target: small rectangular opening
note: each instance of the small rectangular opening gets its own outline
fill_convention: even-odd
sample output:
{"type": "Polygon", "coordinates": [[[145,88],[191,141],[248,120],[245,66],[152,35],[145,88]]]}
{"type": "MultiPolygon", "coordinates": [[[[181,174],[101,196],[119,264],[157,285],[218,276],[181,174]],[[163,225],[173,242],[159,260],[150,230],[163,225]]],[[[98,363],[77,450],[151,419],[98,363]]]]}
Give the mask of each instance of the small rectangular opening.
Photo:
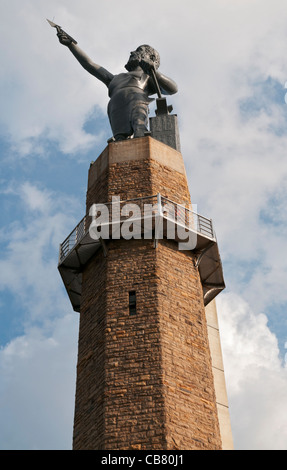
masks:
{"type": "Polygon", "coordinates": [[[135,315],[137,313],[136,310],[136,291],[130,291],[129,294],[129,311],[130,315],[135,315]]]}

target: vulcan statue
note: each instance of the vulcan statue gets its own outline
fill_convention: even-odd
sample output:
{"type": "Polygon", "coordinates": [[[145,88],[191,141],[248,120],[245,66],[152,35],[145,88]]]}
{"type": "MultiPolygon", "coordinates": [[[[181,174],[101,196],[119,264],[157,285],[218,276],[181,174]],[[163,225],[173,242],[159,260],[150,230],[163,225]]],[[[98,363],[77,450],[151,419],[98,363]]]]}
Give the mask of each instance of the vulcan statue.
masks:
{"type": "Polygon", "coordinates": [[[150,46],[146,45],[141,45],[134,51],[130,53],[130,57],[125,67],[127,72],[114,75],[101,66],[93,62],[79,47],[76,41],[58,26],[48,20],[51,25],[57,29],[57,35],[61,44],[67,46],[84,69],[101,81],[107,86],[110,99],[108,106],[108,115],[113,134],[113,140],[118,141],[133,137],[143,137],[148,131],[148,104],[154,100],[150,96],[161,93],[165,95],[170,95],[177,92],[177,86],[175,82],[161,73],[158,69],[160,64],[160,58],[158,52],[150,46]]]}

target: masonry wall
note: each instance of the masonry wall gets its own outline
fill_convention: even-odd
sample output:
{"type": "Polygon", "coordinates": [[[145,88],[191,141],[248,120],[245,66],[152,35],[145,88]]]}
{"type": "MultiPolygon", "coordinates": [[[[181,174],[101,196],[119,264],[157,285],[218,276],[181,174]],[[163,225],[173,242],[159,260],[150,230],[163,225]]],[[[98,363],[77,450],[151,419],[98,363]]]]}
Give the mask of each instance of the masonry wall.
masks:
{"type": "Polygon", "coordinates": [[[164,425],[165,419],[164,397],[162,387],[162,356],[160,338],[160,321],[157,296],[159,280],[157,274],[156,259],[152,241],[138,240],[132,240],[128,243],[124,241],[111,243],[109,249],[107,306],[106,370],[105,449],[166,449],[166,441],[164,425]],[[129,309],[129,291],[136,291],[136,315],[130,315],[129,309]]]}
{"type": "Polygon", "coordinates": [[[182,155],[175,150],[149,137],[145,137],[128,141],[124,141],[110,144],[102,153],[97,160],[91,166],[89,172],[86,208],[88,213],[92,204],[96,202],[101,203],[110,202],[113,196],[120,196],[122,201],[129,199],[137,198],[156,195],[159,191],[164,196],[180,204],[190,204],[190,197],[182,155]]]}
{"type": "Polygon", "coordinates": [[[179,251],[175,241],[163,240],[158,245],[156,252],[158,274],[161,280],[159,287],[160,328],[162,348],[162,360],[164,391],[166,415],[166,427],[167,445],[169,449],[221,449],[221,442],[216,403],[204,305],[201,285],[192,253],[179,251]]]}
{"type": "Polygon", "coordinates": [[[78,349],[77,377],[74,422],[73,449],[104,449],[104,443],[103,439],[105,426],[105,373],[105,352],[106,348],[105,335],[107,319],[107,295],[106,290],[107,286],[106,282],[107,278],[107,264],[102,252],[98,252],[96,256],[86,265],[83,273],[81,310],[80,319],[78,349]]]}
{"type": "MultiPolygon", "coordinates": [[[[221,444],[201,285],[192,254],[179,251],[176,242],[160,240],[155,248],[153,240],[113,240],[107,242],[107,256],[100,250],[83,269],[75,416],[74,429],[74,449],[145,449],[149,450],[172,449],[220,449],[221,444]],[[131,290],[135,290],[137,297],[137,311],[135,316],[129,313],[128,297],[131,290]]],[[[87,195],[87,213],[94,202],[109,202],[114,194],[123,200],[154,195],[159,193],[179,203],[189,204],[190,199],[182,157],[180,153],[153,139],[145,138],[111,144],[90,168],[87,195]]]]}

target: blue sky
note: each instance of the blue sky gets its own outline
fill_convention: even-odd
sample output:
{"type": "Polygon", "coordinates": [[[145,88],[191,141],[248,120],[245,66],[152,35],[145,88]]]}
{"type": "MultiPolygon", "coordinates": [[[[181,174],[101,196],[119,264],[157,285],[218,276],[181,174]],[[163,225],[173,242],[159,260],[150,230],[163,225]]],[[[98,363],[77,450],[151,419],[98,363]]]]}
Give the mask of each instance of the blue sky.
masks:
{"type": "Polygon", "coordinates": [[[78,314],[73,312],[57,270],[59,244],[84,215],[87,174],[90,163],[102,152],[111,133],[106,113],[108,98],[105,86],[86,73],[64,47],[60,45],[45,18],[53,19],[78,40],[80,46],[97,62],[114,73],[121,73],[131,50],[143,43],[149,43],[161,53],[161,70],[178,83],[180,92],[168,99],[179,118],[182,150],[187,172],[192,200],[200,213],[213,219],[221,253],[227,287],[217,301],[231,418],[235,447],[239,449],[287,449],[286,412],[287,374],[285,359],[287,336],[286,244],[287,226],[287,127],[286,80],[287,11],[284,0],[180,0],[176,6],[169,0],[146,0],[144,15],[141,5],[128,0],[97,3],[91,0],[48,0],[10,0],[1,4],[1,37],[3,45],[0,78],[1,102],[0,127],[0,190],[1,212],[0,243],[0,449],[71,449],[78,327],[78,314]]]}

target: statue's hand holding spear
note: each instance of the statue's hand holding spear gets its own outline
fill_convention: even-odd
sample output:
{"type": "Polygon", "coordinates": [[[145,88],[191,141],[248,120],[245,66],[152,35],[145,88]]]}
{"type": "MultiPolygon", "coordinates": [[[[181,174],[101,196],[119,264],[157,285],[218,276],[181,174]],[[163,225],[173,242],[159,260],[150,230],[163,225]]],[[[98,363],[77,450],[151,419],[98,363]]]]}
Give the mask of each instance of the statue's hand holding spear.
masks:
{"type": "Polygon", "coordinates": [[[57,32],[57,35],[61,44],[68,46],[72,44],[77,44],[77,41],[74,39],[61,28],[62,27],[58,25],[47,19],[48,22],[51,26],[52,27],[56,28],[57,32]]]}
{"type": "Polygon", "coordinates": [[[154,64],[155,63],[151,60],[146,58],[145,60],[141,60],[140,64],[139,64],[145,73],[152,77],[159,99],[160,98],[162,97],[161,92],[156,75],[156,70],[154,64]]]}

